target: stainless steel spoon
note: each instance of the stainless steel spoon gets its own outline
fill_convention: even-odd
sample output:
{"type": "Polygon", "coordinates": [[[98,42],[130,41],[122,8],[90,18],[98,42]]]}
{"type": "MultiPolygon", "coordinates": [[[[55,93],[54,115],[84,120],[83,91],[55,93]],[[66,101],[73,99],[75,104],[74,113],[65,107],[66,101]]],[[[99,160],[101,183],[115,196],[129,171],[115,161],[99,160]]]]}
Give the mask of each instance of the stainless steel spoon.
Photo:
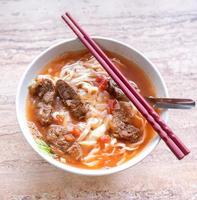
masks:
{"type": "Polygon", "coordinates": [[[172,98],[163,98],[149,97],[145,97],[148,102],[152,105],[153,105],[154,108],[171,109],[190,109],[194,107],[195,107],[196,104],[194,100],[190,99],[186,99],[172,98]]]}

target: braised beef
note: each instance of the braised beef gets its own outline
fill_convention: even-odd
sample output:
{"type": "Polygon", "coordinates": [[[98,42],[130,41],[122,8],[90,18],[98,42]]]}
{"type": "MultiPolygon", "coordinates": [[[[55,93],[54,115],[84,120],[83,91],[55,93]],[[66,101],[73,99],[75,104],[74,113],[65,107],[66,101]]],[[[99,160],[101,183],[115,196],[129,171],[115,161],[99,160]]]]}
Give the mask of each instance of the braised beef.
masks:
{"type": "Polygon", "coordinates": [[[73,88],[66,82],[62,80],[58,80],[56,83],[56,87],[59,95],[62,99],[65,105],[66,105],[73,116],[74,117],[80,120],[81,119],[85,118],[86,112],[87,114],[87,109],[85,105],[82,101],[79,96],[73,88]]]}
{"type": "Polygon", "coordinates": [[[36,79],[36,83],[31,85],[29,88],[30,92],[31,95],[37,98],[38,98],[45,103],[52,103],[55,93],[55,88],[52,81],[50,79],[44,78],[40,78],[42,79],[36,79]]]}
{"type": "Polygon", "coordinates": [[[40,124],[41,122],[41,125],[48,125],[52,123],[53,119],[51,115],[52,113],[52,108],[53,110],[52,104],[54,99],[55,93],[55,88],[53,83],[50,79],[44,78],[37,79],[35,81],[35,83],[30,86],[29,89],[30,93],[35,100],[35,107],[37,119],[40,124]]]}
{"type": "MultiPolygon", "coordinates": [[[[111,95],[115,98],[120,101],[124,101],[128,102],[129,100],[125,94],[123,92],[114,81],[115,80],[110,79],[108,82],[107,89],[106,89],[110,95],[111,95]]],[[[139,89],[135,83],[131,81],[130,82],[130,83],[135,89],[139,91],[139,89]]]]}
{"type": "Polygon", "coordinates": [[[130,103],[126,102],[120,102],[120,106],[114,110],[112,114],[113,116],[111,126],[111,131],[113,136],[119,139],[127,140],[128,141],[132,143],[139,141],[142,135],[142,133],[140,129],[136,127],[131,124],[131,119],[133,115],[132,109],[130,103]]]}
{"type": "Polygon", "coordinates": [[[38,129],[34,122],[28,121],[27,124],[29,129],[30,129],[33,136],[33,137],[37,138],[42,139],[42,137],[43,137],[41,133],[38,129]]]}
{"type": "MultiPolygon", "coordinates": [[[[136,127],[131,124],[131,120],[134,114],[131,106],[127,97],[118,86],[111,78],[108,82],[107,90],[111,96],[112,95],[115,98],[120,101],[119,104],[119,108],[117,105],[116,108],[112,114],[113,116],[111,126],[113,136],[119,139],[121,139],[129,141],[133,143],[139,141],[142,135],[142,133],[140,129],[136,127]]],[[[131,81],[130,82],[135,89],[138,90],[139,90],[136,84],[131,81]]]]}
{"type": "Polygon", "coordinates": [[[62,100],[59,96],[56,96],[54,99],[54,101],[53,106],[55,111],[66,111],[66,108],[62,100]]]}
{"type": "Polygon", "coordinates": [[[74,136],[71,135],[73,134],[70,134],[67,131],[63,126],[57,125],[51,125],[49,129],[48,130],[46,138],[48,142],[59,148],[65,152],[67,151],[67,150],[70,146],[70,142],[66,140],[65,136],[69,134],[70,136],[74,138],[73,139],[74,142],[75,140],[74,136]]]}
{"type": "Polygon", "coordinates": [[[46,138],[48,142],[49,143],[54,147],[55,151],[60,151],[66,154],[68,153],[69,154],[74,158],[77,160],[81,158],[82,156],[82,150],[80,145],[75,141],[75,137],[66,130],[63,126],[57,125],[51,125],[48,130],[47,133],[46,138]]]}
{"type": "Polygon", "coordinates": [[[107,89],[106,89],[110,95],[111,95],[118,100],[123,101],[128,101],[128,98],[127,97],[117,85],[111,78],[108,82],[107,89]]]}
{"type": "Polygon", "coordinates": [[[47,104],[43,102],[38,102],[36,105],[36,115],[39,123],[41,123],[43,125],[50,125],[48,124],[52,123],[53,119],[51,114],[52,112],[52,106],[51,104],[47,104]]]}
{"type": "Polygon", "coordinates": [[[74,142],[70,148],[69,146],[69,149],[67,151],[69,154],[77,160],[79,160],[82,156],[82,150],[80,145],[76,142],[75,143],[74,142]]]}

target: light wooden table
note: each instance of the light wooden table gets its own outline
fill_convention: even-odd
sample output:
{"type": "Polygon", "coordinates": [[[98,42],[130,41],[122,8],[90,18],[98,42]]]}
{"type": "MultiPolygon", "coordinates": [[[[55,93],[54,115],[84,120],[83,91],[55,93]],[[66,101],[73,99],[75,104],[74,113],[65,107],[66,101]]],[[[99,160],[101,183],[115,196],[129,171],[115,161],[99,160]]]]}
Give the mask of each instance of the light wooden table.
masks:
{"type": "Polygon", "coordinates": [[[191,154],[182,161],[178,161],[168,150],[162,141],[158,146],[149,156],[136,166],[117,174],[103,177],[80,177],[60,170],[52,166],[39,157],[27,143],[22,135],[17,122],[15,112],[15,96],[18,83],[29,62],[38,54],[51,45],[63,39],[73,37],[73,33],[60,21],[60,16],[64,11],[69,10],[91,34],[115,38],[129,44],[143,52],[159,69],[167,84],[170,96],[175,97],[189,97],[197,100],[197,0],[179,1],[164,0],[160,1],[152,0],[147,1],[113,0],[87,0],[53,1],[42,0],[36,1],[14,0],[0,0],[0,115],[0,199],[22,200],[69,199],[119,199],[146,200],[150,199],[161,200],[197,200],[197,110],[181,111],[170,111],[169,124],[173,129],[191,149],[191,154]]]}

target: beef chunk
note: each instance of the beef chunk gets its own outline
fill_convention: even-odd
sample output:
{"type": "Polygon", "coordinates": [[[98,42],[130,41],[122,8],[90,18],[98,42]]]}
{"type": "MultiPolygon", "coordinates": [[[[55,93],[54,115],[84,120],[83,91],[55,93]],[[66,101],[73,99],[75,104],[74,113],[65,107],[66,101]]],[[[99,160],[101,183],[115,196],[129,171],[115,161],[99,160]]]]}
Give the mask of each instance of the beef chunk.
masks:
{"type": "Polygon", "coordinates": [[[37,138],[42,139],[42,135],[38,129],[34,122],[28,121],[27,123],[28,127],[30,130],[33,136],[33,137],[37,138]]]}
{"type": "Polygon", "coordinates": [[[58,80],[56,83],[56,87],[59,95],[62,99],[64,103],[68,108],[73,116],[74,117],[80,120],[81,119],[85,118],[85,116],[87,112],[86,106],[85,105],[82,101],[79,96],[73,88],[66,82],[62,80],[58,80]]]}
{"type": "Polygon", "coordinates": [[[54,148],[57,154],[57,152],[62,152],[65,154],[69,154],[74,158],[77,160],[81,158],[82,154],[82,151],[80,145],[76,142],[75,141],[75,137],[66,130],[63,126],[57,125],[51,125],[49,129],[48,130],[46,137],[47,141],[53,146],[53,150],[54,148]]]}
{"type": "Polygon", "coordinates": [[[31,85],[29,88],[30,92],[31,95],[38,98],[45,103],[52,103],[55,93],[55,88],[52,81],[50,79],[44,78],[40,78],[42,79],[36,79],[36,83],[31,85]]]}
{"type": "MultiPolygon", "coordinates": [[[[108,82],[107,89],[106,89],[110,95],[114,97],[115,98],[120,101],[124,101],[128,102],[129,100],[125,94],[123,92],[118,86],[111,78],[108,82]]],[[[137,90],[139,91],[139,89],[135,83],[131,81],[130,80],[131,85],[137,90]]]]}
{"type": "Polygon", "coordinates": [[[142,134],[141,130],[131,124],[131,119],[133,115],[132,109],[130,104],[126,102],[120,102],[120,107],[114,110],[112,114],[113,114],[113,116],[111,126],[112,135],[117,138],[120,139],[126,140],[132,143],[138,142],[142,135],[142,134]]]}
{"type": "Polygon", "coordinates": [[[69,147],[70,147],[71,143],[75,141],[75,139],[73,135],[68,133],[66,129],[62,126],[58,125],[51,125],[47,133],[47,137],[46,137],[48,142],[59,148],[63,151],[66,152],[69,147]],[[70,137],[71,138],[68,142],[67,137],[70,137]]]}
{"type": "Polygon", "coordinates": [[[82,156],[82,150],[80,145],[76,142],[68,149],[68,151],[67,152],[73,157],[77,160],[79,160],[82,156]]]}
{"type": "Polygon", "coordinates": [[[43,102],[38,102],[36,105],[36,114],[38,121],[39,122],[43,125],[49,125],[53,120],[51,113],[52,113],[52,106],[51,104],[47,104],[43,102]]]}
{"type": "Polygon", "coordinates": [[[54,100],[53,106],[55,111],[66,111],[65,105],[64,104],[62,100],[59,96],[56,96],[54,100]]]}
{"type": "Polygon", "coordinates": [[[131,142],[132,143],[138,142],[141,137],[141,133],[139,129],[130,124],[125,123],[120,121],[121,120],[115,120],[113,121],[114,125],[112,130],[114,131],[113,134],[114,137],[120,139],[126,140],[131,142]]]}
{"type": "Polygon", "coordinates": [[[123,101],[128,101],[128,98],[127,97],[117,85],[111,78],[108,82],[108,85],[106,90],[107,90],[109,94],[118,100],[123,101]]]}
{"type": "Polygon", "coordinates": [[[53,120],[51,115],[52,113],[52,108],[53,110],[52,104],[54,99],[55,93],[55,88],[53,83],[50,79],[44,78],[38,78],[34,81],[36,82],[29,87],[30,94],[35,100],[35,104],[37,119],[41,124],[42,125],[48,125],[53,122],[51,121],[53,120]]]}

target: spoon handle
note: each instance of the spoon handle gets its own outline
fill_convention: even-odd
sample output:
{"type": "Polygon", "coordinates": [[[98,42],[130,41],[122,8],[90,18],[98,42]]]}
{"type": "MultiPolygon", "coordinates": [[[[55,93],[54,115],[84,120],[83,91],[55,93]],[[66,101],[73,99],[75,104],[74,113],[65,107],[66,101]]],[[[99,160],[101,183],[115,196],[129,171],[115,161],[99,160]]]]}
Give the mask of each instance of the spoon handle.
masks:
{"type": "Polygon", "coordinates": [[[146,97],[146,99],[149,103],[154,104],[152,105],[156,108],[171,109],[190,109],[194,107],[195,107],[196,104],[194,100],[190,99],[186,99],[170,98],[160,98],[150,97],[146,97]]]}

